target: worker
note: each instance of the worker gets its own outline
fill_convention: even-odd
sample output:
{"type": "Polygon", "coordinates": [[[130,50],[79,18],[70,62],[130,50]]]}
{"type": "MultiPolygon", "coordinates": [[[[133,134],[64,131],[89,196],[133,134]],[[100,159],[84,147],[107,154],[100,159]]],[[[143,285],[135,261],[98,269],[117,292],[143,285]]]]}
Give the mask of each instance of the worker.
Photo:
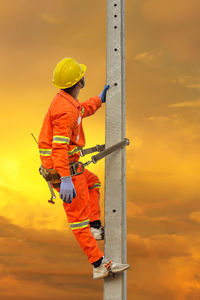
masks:
{"type": "Polygon", "coordinates": [[[56,66],[53,75],[53,83],[59,90],[52,102],[46,115],[43,123],[39,138],[39,149],[42,166],[46,169],[55,169],[59,174],[61,178],[60,186],[56,189],[59,193],[60,197],[63,201],[63,205],[67,216],[68,221],[75,237],[86,255],[89,261],[93,266],[93,279],[105,278],[110,272],[117,273],[126,270],[130,265],[117,263],[105,258],[103,253],[99,248],[96,240],[102,240],[104,235],[104,230],[100,220],[100,206],[99,202],[100,196],[100,182],[98,177],[85,168],[81,175],[71,176],[70,169],[70,164],[79,160],[80,154],[80,147],[85,147],[85,138],[82,123],[82,119],[95,113],[102,105],[106,100],[106,94],[110,86],[106,85],[100,95],[93,97],[86,101],[81,103],[77,99],[80,91],[85,85],[85,73],[87,67],[83,64],[79,64],[74,58],[63,58],[56,66]]]}

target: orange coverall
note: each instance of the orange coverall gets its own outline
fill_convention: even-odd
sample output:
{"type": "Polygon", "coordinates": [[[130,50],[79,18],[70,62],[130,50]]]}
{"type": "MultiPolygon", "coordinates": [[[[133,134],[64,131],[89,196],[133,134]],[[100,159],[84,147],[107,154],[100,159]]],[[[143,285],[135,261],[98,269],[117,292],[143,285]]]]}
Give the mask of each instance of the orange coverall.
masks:
{"type": "MultiPolygon", "coordinates": [[[[87,117],[95,113],[97,109],[101,107],[101,100],[99,96],[94,97],[84,102],[80,103],[69,94],[62,90],[60,90],[53,100],[45,117],[39,138],[39,149],[41,161],[44,168],[53,168],[58,171],[61,177],[66,176],[70,176],[69,163],[74,162],[79,160],[80,154],[78,147],[85,147],[85,138],[82,123],[82,118],[87,117]]],[[[100,211],[99,202],[100,194],[99,190],[100,186],[100,182],[97,176],[91,172],[85,169],[82,174],[71,177],[76,191],[76,195],[71,204],[63,202],[64,208],[71,228],[79,244],[87,256],[90,263],[96,262],[98,260],[105,254],[98,248],[97,243],[90,230],[89,222],[100,219],[100,211]]]]}

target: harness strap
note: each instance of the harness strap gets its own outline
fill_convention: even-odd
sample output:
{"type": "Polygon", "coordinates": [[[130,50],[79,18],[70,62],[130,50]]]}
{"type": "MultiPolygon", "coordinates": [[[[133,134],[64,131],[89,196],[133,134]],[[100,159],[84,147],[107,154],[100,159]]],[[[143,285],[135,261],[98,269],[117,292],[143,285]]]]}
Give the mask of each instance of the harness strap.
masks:
{"type": "Polygon", "coordinates": [[[122,147],[127,146],[125,145],[129,145],[129,141],[126,137],[125,139],[111,146],[97,154],[91,157],[92,158],[92,162],[95,163],[96,163],[103,158],[108,155],[122,147]]]}
{"type": "Polygon", "coordinates": [[[80,152],[82,157],[88,154],[96,152],[100,152],[104,150],[105,150],[105,144],[101,145],[97,145],[94,147],[89,148],[85,149],[79,148],[80,152]]]}
{"type": "MultiPolygon", "coordinates": [[[[91,163],[96,163],[100,160],[106,156],[119,149],[127,145],[129,145],[129,141],[127,138],[123,138],[125,139],[105,149],[105,144],[103,145],[97,145],[94,147],[85,149],[79,148],[81,153],[81,156],[95,152],[100,152],[90,158],[93,159],[89,161],[83,164],[81,161],[70,163],[69,167],[71,176],[75,176],[83,173],[84,171],[84,167],[90,164],[91,163]]],[[[59,188],[61,182],[59,173],[54,169],[46,169],[41,165],[42,166],[38,169],[40,173],[47,182],[49,186],[52,196],[50,201],[49,199],[49,202],[54,204],[55,195],[51,186],[51,183],[54,187],[55,188],[59,188]]],[[[89,220],[85,220],[82,224],[82,222],[77,222],[79,223],[78,225],[74,223],[70,225],[72,229],[77,229],[82,228],[88,226],[87,222],[89,220]]],[[[94,187],[100,187],[99,184],[94,187]]]]}

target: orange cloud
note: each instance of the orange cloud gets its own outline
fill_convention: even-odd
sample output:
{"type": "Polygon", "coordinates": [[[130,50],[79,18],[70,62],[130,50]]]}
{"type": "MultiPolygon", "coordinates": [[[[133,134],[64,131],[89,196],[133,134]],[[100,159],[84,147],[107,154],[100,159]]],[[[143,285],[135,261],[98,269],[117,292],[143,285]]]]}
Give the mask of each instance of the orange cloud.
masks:
{"type": "Polygon", "coordinates": [[[41,14],[40,16],[43,21],[51,24],[57,24],[61,21],[58,19],[57,19],[51,15],[49,14],[41,14]]]}
{"type": "Polygon", "coordinates": [[[74,237],[72,237],[72,233],[69,235],[56,231],[37,231],[13,225],[4,218],[0,217],[1,232],[0,235],[0,257],[2,257],[0,264],[0,298],[5,300],[10,299],[40,299],[57,299],[62,300],[70,298],[74,300],[78,297],[83,300],[90,299],[101,292],[100,287],[101,282],[93,282],[93,285],[90,284],[92,277],[92,267],[90,267],[84,255],[78,247],[74,237]]]}
{"type": "Polygon", "coordinates": [[[195,212],[191,212],[189,216],[191,220],[196,221],[194,222],[200,223],[200,211],[193,211],[195,212]]]}
{"type": "Polygon", "coordinates": [[[136,60],[134,61],[143,62],[147,62],[152,61],[155,57],[155,55],[145,52],[143,53],[139,53],[141,54],[136,55],[134,59],[136,60]]]}
{"type": "Polygon", "coordinates": [[[162,257],[163,258],[176,257],[186,256],[190,256],[191,252],[188,246],[186,246],[187,242],[185,237],[183,237],[175,235],[164,234],[162,235],[152,236],[148,238],[142,238],[138,235],[129,234],[128,237],[129,243],[129,247],[132,248],[131,256],[148,257],[155,257],[158,259],[162,257]]]}
{"type": "MultiPolygon", "coordinates": [[[[127,185],[128,261],[131,265],[128,275],[128,298],[136,300],[194,300],[199,299],[199,218],[200,204],[199,200],[200,138],[198,91],[199,85],[199,0],[181,1],[148,0],[146,1],[127,1],[126,10],[126,73],[127,135],[131,142],[127,150],[127,185]]],[[[38,137],[44,116],[57,91],[52,85],[52,72],[55,65],[62,57],[73,56],[79,61],[87,64],[86,86],[81,92],[78,100],[82,101],[101,92],[106,80],[106,1],[79,1],[33,1],[28,3],[24,0],[14,1],[11,5],[4,0],[1,4],[0,19],[1,46],[0,50],[1,70],[1,116],[0,120],[1,132],[0,185],[0,298],[4,300],[31,300],[40,299],[61,300],[67,299],[92,300],[102,296],[102,282],[94,282],[91,277],[91,267],[72,236],[59,196],[55,207],[48,204],[49,193],[47,185],[38,173],[40,162],[37,147],[29,134],[33,132],[38,137]]],[[[105,106],[94,117],[83,120],[88,146],[104,143],[105,137],[105,106]]],[[[102,216],[103,214],[104,188],[104,161],[90,166],[90,170],[98,174],[102,182],[101,195],[102,216]]]]}
{"type": "Polygon", "coordinates": [[[186,101],[182,102],[169,105],[169,107],[174,108],[189,108],[200,107],[200,100],[196,100],[194,101],[186,101]]]}
{"type": "Polygon", "coordinates": [[[194,19],[198,19],[200,9],[200,5],[198,0],[193,0],[189,2],[186,0],[176,0],[172,2],[170,2],[166,0],[146,0],[142,5],[142,11],[145,17],[146,17],[150,20],[157,23],[158,24],[165,24],[169,25],[180,24],[184,24],[193,21],[194,19]]]}
{"type": "Polygon", "coordinates": [[[198,0],[187,1],[187,0],[182,1],[178,0],[171,2],[164,0],[161,1],[157,0],[148,0],[141,4],[141,11],[143,16],[148,22],[154,26],[154,33],[161,43],[166,52],[169,52],[176,60],[183,61],[193,62],[199,58],[198,42],[197,41],[199,22],[200,5],[198,0]]]}

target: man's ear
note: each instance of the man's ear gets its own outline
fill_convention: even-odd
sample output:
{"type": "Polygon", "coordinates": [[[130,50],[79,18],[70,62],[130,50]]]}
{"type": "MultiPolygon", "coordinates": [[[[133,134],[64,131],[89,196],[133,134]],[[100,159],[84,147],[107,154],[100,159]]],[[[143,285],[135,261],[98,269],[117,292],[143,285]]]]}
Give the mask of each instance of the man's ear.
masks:
{"type": "Polygon", "coordinates": [[[85,86],[85,82],[84,77],[82,78],[81,79],[77,84],[80,88],[83,88],[85,86]]]}

